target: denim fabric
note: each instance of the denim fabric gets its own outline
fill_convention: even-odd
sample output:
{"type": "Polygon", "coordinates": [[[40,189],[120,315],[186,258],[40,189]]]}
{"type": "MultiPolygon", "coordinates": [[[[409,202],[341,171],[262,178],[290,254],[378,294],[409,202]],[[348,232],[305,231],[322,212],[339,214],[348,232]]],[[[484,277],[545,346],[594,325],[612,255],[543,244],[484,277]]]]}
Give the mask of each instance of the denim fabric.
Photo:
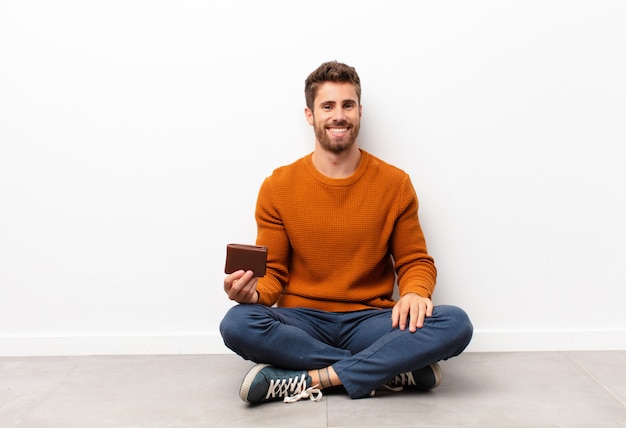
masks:
{"type": "Polygon", "coordinates": [[[472,325],[466,313],[458,307],[445,305],[435,306],[432,316],[425,319],[424,326],[413,334],[407,330],[391,329],[391,309],[376,309],[342,313],[327,312],[303,308],[277,308],[258,305],[238,305],[231,308],[221,322],[220,331],[227,347],[244,358],[259,363],[267,363],[284,369],[309,370],[332,366],[350,397],[357,398],[365,396],[398,374],[419,369],[438,361],[447,359],[460,354],[470,342],[473,330],[472,325]]]}

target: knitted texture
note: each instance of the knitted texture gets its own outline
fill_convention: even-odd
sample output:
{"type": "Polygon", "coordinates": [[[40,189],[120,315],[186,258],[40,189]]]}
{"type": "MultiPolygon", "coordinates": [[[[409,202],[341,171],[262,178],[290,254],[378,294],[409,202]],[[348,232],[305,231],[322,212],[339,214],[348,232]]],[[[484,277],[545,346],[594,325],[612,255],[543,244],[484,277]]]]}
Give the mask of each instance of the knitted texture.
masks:
{"type": "Polygon", "coordinates": [[[268,267],[266,275],[258,282],[259,303],[287,307],[304,307],[336,312],[354,311],[371,308],[389,308],[395,304],[392,296],[397,274],[400,295],[413,292],[425,297],[431,297],[435,286],[436,270],[432,257],[428,254],[424,237],[418,219],[418,200],[409,176],[403,171],[362,150],[361,160],[357,169],[349,178],[333,179],[322,174],[313,166],[311,153],[288,166],[278,168],[263,183],[260,189],[255,214],[258,227],[257,244],[268,246],[268,267]]]}

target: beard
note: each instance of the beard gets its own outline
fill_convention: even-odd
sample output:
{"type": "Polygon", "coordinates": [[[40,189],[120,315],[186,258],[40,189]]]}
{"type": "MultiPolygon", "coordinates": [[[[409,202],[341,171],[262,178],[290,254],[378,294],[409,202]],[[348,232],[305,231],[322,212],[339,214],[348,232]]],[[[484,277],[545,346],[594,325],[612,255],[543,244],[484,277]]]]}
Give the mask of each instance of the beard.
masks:
{"type": "Polygon", "coordinates": [[[327,151],[336,154],[340,154],[348,150],[355,144],[360,128],[360,123],[352,124],[345,120],[343,121],[337,121],[332,123],[332,127],[348,127],[348,131],[347,134],[339,138],[328,135],[325,124],[317,123],[314,124],[315,135],[317,140],[322,148],[327,151]]]}

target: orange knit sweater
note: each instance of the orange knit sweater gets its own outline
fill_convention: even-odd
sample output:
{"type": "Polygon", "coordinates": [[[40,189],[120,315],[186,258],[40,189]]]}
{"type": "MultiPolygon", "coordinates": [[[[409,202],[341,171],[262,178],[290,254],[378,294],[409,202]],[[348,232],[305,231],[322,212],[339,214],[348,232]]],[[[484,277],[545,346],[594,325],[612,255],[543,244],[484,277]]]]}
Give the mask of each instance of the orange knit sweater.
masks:
{"type": "Polygon", "coordinates": [[[265,276],[258,282],[259,304],[289,307],[304,307],[336,312],[353,311],[370,308],[389,308],[395,304],[392,295],[397,273],[400,296],[412,291],[424,297],[431,297],[435,286],[436,270],[433,260],[427,252],[425,240],[419,223],[417,197],[409,177],[406,173],[362,150],[362,156],[357,170],[348,178],[334,179],[321,174],[314,166],[310,154],[287,166],[278,168],[263,183],[260,189],[255,214],[258,227],[257,244],[268,246],[268,268],[265,276]]]}

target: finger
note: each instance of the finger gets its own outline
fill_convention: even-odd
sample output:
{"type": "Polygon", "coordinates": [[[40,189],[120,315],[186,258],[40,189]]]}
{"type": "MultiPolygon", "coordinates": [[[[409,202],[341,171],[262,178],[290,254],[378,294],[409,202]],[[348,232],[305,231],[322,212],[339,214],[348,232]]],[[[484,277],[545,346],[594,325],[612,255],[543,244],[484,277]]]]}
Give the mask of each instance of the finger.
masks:
{"type": "Polygon", "coordinates": [[[248,283],[254,276],[253,271],[249,270],[247,271],[245,271],[238,280],[239,281],[240,281],[243,283],[248,283]]]}
{"type": "Polygon", "coordinates": [[[400,308],[399,321],[399,326],[400,330],[405,330],[407,326],[407,321],[409,317],[409,309],[408,309],[403,306],[403,307],[400,308]]]}
{"type": "Polygon", "coordinates": [[[392,316],[391,314],[392,321],[392,328],[394,328],[398,327],[399,323],[399,312],[398,305],[395,305],[392,309],[392,316]]]}
{"type": "MultiPolygon", "coordinates": [[[[426,315],[426,311],[427,307],[424,303],[420,303],[418,306],[418,312],[416,322],[416,328],[422,328],[424,324],[424,320],[426,315]]],[[[413,332],[415,331],[414,329],[413,332]]]]}
{"type": "Polygon", "coordinates": [[[226,287],[225,287],[230,299],[235,300],[237,296],[239,296],[241,292],[245,287],[249,280],[251,276],[247,274],[248,273],[242,270],[232,273],[225,281],[226,287]],[[229,281],[230,280],[230,284],[227,284],[229,281]]]}
{"type": "Polygon", "coordinates": [[[426,312],[426,317],[431,317],[433,312],[433,308],[434,306],[431,300],[429,300],[427,301],[426,312]]]}
{"type": "Polygon", "coordinates": [[[256,288],[258,283],[258,278],[254,277],[246,286],[245,295],[246,301],[250,301],[256,292],[256,288]]]}
{"type": "Polygon", "coordinates": [[[420,309],[420,305],[418,304],[416,305],[412,305],[411,309],[410,318],[409,331],[412,333],[416,331],[419,326],[419,318],[422,312],[420,309]]]}
{"type": "Polygon", "coordinates": [[[224,280],[224,292],[229,293],[233,286],[245,273],[243,270],[239,270],[232,273],[226,276],[224,280]]]}
{"type": "Polygon", "coordinates": [[[247,272],[244,276],[236,282],[235,287],[238,291],[239,294],[246,294],[248,293],[250,288],[257,285],[256,284],[257,280],[259,279],[251,277],[247,272]]]}
{"type": "Polygon", "coordinates": [[[253,277],[253,271],[248,271],[239,279],[234,281],[234,283],[229,294],[229,298],[236,301],[240,303],[249,303],[254,299],[256,292],[256,287],[258,282],[258,278],[253,277]]]}

